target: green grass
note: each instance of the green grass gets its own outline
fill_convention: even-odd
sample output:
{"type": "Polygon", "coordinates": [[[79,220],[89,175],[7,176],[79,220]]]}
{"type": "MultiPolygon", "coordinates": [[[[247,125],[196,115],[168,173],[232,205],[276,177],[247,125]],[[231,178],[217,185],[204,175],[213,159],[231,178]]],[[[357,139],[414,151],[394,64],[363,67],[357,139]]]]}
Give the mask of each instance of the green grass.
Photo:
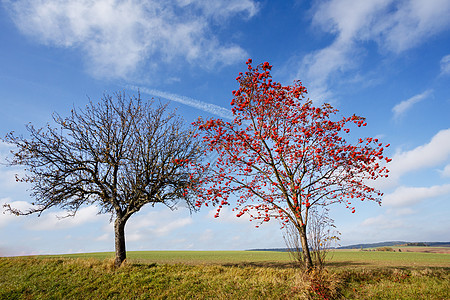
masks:
{"type": "Polygon", "coordinates": [[[145,252],[129,252],[127,261],[123,267],[117,269],[113,267],[113,253],[93,253],[49,256],[0,258],[0,299],[78,299],[82,298],[97,299],[450,299],[450,254],[373,252],[363,251],[333,251],[329,266],[324,272],[314,272],[307,274],[291,265],[288,253],[276,252],[234,251],[147,251],[145,252]]]}
{"type": "Polygon", "coordinates": [[[371,252],[367,251],[335,251],[330,253],[330,258],[329,260],[330,266],[359,267],[437,267],[446,267],[450,268],[450,254],[411,252],[385,252],[375,251],[371,252]]]}
{"type": "Polygon", "coordinates": [[[302,274],[291,268],[241,267],[235,266],[168,264],[157,265],[153,264],[131,264],[114,270],[112,260],[81,259],[33,258],[0,258],[0,299],[151,299],[300,299],[307,297],[309,290],[302,288],[297,290],[297,286],[303,286],[302,274]]]}
{"type": "MultiPolygon", "coordinates": [[[[127,260],[134,263],[147,263],[170,264],[178,263],[195,265],[214,264],[228,265],[239,264],[248,264],[261,265],[273,263],[280,264],[290,263],[291,261],[288,253],[268,251],[129,251],[127,254],[127,260]]],[[[104,252],[102,253],[94,253],[74,254],[62,255],[40,256],[43,257],[55,257],[78,258],[90,258],[105,259],[114,257],[114,253],[110,252],[104,252]]]]}
{"type": "Polygon", "coordinates": [[[450,270],[446,268],[380,268],[378,269],[363,269],[341,270],[340,277],[343,282],[343,286],[340,296],[344,299],[450,299],[450,270]]]}
{"type": "MultiPolygon", "coordinates": [[[[283,266],[290,265],[291,260],[288,253],[284,252],[264,251],[131,251],[127,253],[128,261],[136,263],[147,263],[170,264],[178,263],[199,265],[204,264],[239,265],[254,265],[259,266],[276,265],[283,266]]],[[[407,252],[353,251],[344,251],[340,250],[330,252],[328,256],[329,260],[328,266],[332,268],[337,267],[363,267],[367,268],[378,267],[450,267],[450,254],[407,252]]],[[[93,258],[104,259],[114,257],[114,253],[110,252],[105,252],[101,253],[92,253],[61,255],[47,256],[41,257],[93,258]]]]}

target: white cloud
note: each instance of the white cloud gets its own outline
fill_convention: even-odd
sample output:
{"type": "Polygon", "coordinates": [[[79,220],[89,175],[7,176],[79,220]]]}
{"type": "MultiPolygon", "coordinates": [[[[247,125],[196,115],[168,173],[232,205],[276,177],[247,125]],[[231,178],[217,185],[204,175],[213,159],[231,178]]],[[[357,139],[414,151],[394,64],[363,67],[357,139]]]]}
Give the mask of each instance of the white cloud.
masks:
{"type": "Polygon", "coordinates": [[[399,179],[402,175],[408,172],[426,168],[438,166],[446,161],[450,156],[450,129],[446,129],[440,131],[433,137],[429,143],[417,147],[411,150],[397,152],[392,158],[392,162],[388,166],[391,179],[395,181],[399,179]]]}
{"type": "Polygon", "coordinates": [[[250,217],[247,213],[242,215],[241,217],[237,217],[238,211],[232,211],[232,208],[231,208],[227,206],[221,209],[218,218],[214,218],[217,212],[217,208],[212,208],[208,213],[206,217],[208,219],[215,222],[220,223],[244,224],[250,224],[250,227],[255,227],[253,226],[257,225],[255,221],[251,222],[250,217]]]}
{"type": "Polygon", "coordinates": [[[313,23],[324,31],[336,35],[335,39],[329,46],[306,55],[301,63],[297,78],[304,78],[310,92],[314,95],[329,97],[331,96],[327,86],[331,76],[345,72],[357,67],[364,51],[361,51],[364,43],[368,41],[375,41],[381,50],[399,53],[412,48],[422,43],[432,36],[450,28],[450,2],[446,0],[413,0],[409,1],[377,0],[356,1],[352,0],[330,0],[321,2],[314,8],[313,23]]]}
{"type": "Polygon", "coordinates": [[[406,111],[410,109],[413,105],[427,98],[432,94],[432,90],[426,90],[426,91],[420,94],[414,96],[406,100],[405,100],[394,106],[392,110],[394,114],[394,119],[397,119],[404,115],[406,111]]]}
{"type": "Polygon", "coordinates": [[[11,198],[1,198],[0,201],[0,228],[4,227],[11,223],[20,221],[21,218],[6,211],[5,204],[9,204],[12,207],[20,210],[25,211],[30,208],[31,208],[31,204],[27,202],[23,201],[14,201],[13,202],[11,198]]]}
{"type": "Polygon", "coordinates": [[[126,239],[130,241],[138,241],[146,238],[146,237],[155,235],[159,237],[167,236],[176,230],[187,226],[193,224],[192,218],[189,214],[187,209],[180,209],[173,211],[167,208],[160,208],[156,211],[154,207],[147,207],[144,211],[131,217],[126,226],[126,239]]]}
{"type": "Polygon", "coordinates": [[[439,170],[440,173],[442,177],[450,177],[450,164],[449,164],[445,166],[443,170],[439,170]]]}
{"type": "Polygon", "coordinates": [[[305,76],[308,82],[308,88],[312,92],[311,96],[313,100],[323,101],[325,97],[330,97],[331,95],[327,90],[327,81],[332,74],[346,71],[357,66],[358,49],[356,42],[361,30],[369,25],[375,14],[389,2],[385,0],[365,1],[332,0],[321,3],[317,8],[313,18],[313,24],[322,28],[324,31],[336,34],[336,37],[332,44],[322,49],[305,56],[302,63],[297,77],[305,76]]]}
{"type": "Polygon", "coordinates": [[[1,140],[0,141],[0,154],[3,156],[8,154],[10,150],[12,150],[14,147],[14,145],[7,143],[1,140]]]}
{"type": "Polygon", "coordinates": [[[300,67],[300,71],[297,75],[297,77],[305,76],[308,84],[308,89],[309,97],[315,101],[322,102],[329,102],[329,98],[333,95],[328,91],[326,82],[331,74],[348,70],[352,66],[354,66],[355,61],[351,60],[349,53],[353,51],[352,42],[347,43],[346,41],[337,41],[328,47],[305,56],[300,67]]]}
{"type": "Polygon", "coordinates": [[[107,241],[111,239],[113,239],[113,233],[111,229],[110,233],[105,233],[99,236],[94,240],[96,241],[107,241]]]}
{"type": "Polygon", "coordinates": [[[448,74],[450,74],[450,55],[447,55],[443,57],[440,62],[441,75],[448,74]]]}
{"type": "Polygon", "coordinates": [[[109,215],[98,215],[98,209],[95,205],[91,205],[91,206],[80,208],[74,217],[67,217],[61,218],[61,216],[67,215],[63,212],[59,213],[60,214],[50,213],[44,214],[40,217],[36,219],[30,224],[27,226],[29,230],[56,230],[72,228],[77,227],[84,224],[97,221],[102,218],[105,220],[107,217],[109,220],[109,215]]]}
{"type": "Polygon", "coordinates": [[[234,0],[226,5],[220,1],[145,1],[141,0],[119,1],[104,0],[92,1],[88,0],[68,1],[46,0],[21,0],[5,2],[13,20],[21,31],[42,43],[51,46],[80,48],[87,57],[87,65],[93,75],[105,77],[124,77],[133,72],[142,64],[153,68],[157,67],[161,61],[168,62],[181,58],[206,68],[211,68],[217,65],[228,65],[245,58],[246,52],[237,45],[230,44],[222,45],[211,29],[211,24],[215,18],[225,19],[237,15],[245,15],[250,18],[257,12],[258,6],[251,0],[234,0]]]}
{"type": "Polygon", "coordinates": [[[164,226],[159,226],[153,230],[158,236],[163,236],[167,235],[174,230],[184,227],[193,223],[192,218],[180,218],[182,219],[177,219],[163,225],[164,226]]]}
{"type": "Polygon", "coordinates": [[[410,0],[408,1],[392,1],[390,7],[386,7],[388,12],[381,17],[372,29],[372,34],[377,39],[380,46],[397,53],[407,50],[420,44],[427,39],[440,32],[449,28],[450,24],[450,2],[446,0],[410,0]]]}
{"type": "Polygon", "coordinates": [[[448,174],[450,174],[450,167],[446,168],[445,166],[450,158],[450,128],[440,131],[432,137],[429,142],[409,150],[397,149],[394,155],[388,155],[393,160],[389,163],[385,164],[389,171],[389,178],[380,178],[374,181],[370,181],[370,185],[377,189],[382,190],[390,189],[398,186],[401,177],[406,174],[420,170],[438,171],[444,177],[448,174]]]}
{"type": "Polygon", "coordinates": [[[2,191],[11,190],[19,188],[19,187],[23,188],[28,185],[24,183],[20,183],[16,182],[16,174],[18,174],[23,175],[24,171],[20,169],[16,168],[12,169],[8,169],[1,167],[0,168],[0,187],[2,191]]]}
{"type": "Polygon", "coordinates": [[[380,215],[379,216],[367,218],[361,224],[361,226],[374,228],[378,229],[389,230],[401,228],[405,227],[404,223],[401,220],[397,218],[393,218],[392,216],[380,215]]]}
{"type": "Polygon", "coordinates": [[[405,206],[409,206],[420,202],[424,200],[429,200],[436,197],[444,195],[450,195],[450,184],[443,185],[437,185],[429,187],[409,187],[401,186],[397,188],[394,192],[387,195],[383,197],[383,204],[390,206],[394,206],[398,207],[405,206]]]}
{"type": "Polygon", "coordinates": [[[401,208],[398,207],[394,209],[390,209],[386,211],[390,214],[392,214],[398,217],[401,216],[406,216],[411,215],[416,213],[416,211],[409,207],[405,207],[401,208]]]}
{"type": "Polygon", "coordinates": [[[250,0],[233,0],[229,1],[217,0],[210,0],[206,1],[202,0],[177,0],[178,4],[182,7],[185,7],[191,5],[200,9],[207,15],[220,20],[231,16],[234,14],[240,14],[238,13],[246,14],[249,18],[254,16],[258,12],[259,8],[258,4],[250,0]]]}
{"type": "Polygon", "coordinates": [[[0,140],[0,198],[2,196],[1,192],[10,195],[11,191],[23,191],[29,188],[29,184],[16,182],[16,174],[22,177],[25,173],[24,168],[16,166],[9,166],[7,167],[3,165],[8,165],[7,160],[12,158],[10,151],[13,150],[17,150],[13,144],[9,144],[4,142],[0,140]]]}

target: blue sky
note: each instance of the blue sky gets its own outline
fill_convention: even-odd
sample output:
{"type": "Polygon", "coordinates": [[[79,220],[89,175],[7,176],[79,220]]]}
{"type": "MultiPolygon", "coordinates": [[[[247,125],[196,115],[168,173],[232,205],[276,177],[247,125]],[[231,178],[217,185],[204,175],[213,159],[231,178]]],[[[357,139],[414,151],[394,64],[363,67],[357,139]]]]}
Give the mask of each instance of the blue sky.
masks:
{"type": "MultiPolygon", "coordinates": [[[[12,131],[25,135],[25,123],[44,126],[55,111],[64,116],[73,106],[82,107],[90,100],[99,100],[103,94],[124,90],[131,94],[140,89],[142,97],[170,100],[172,106],[189,123],[199,117],[229,117],[231,91],[237,88],[236,75],[245,69],[245,61],[251,57],[255,63],[269,61],[273,66],[273,79],[287,85],[299,78],[308,89],[310,98],[317,103],[330,102],[344,115],[358,114],[367,118],[368,126],[352,132],[352,137],[376,137],[391,145],[389,149],[391,177],[375,184],[385,193],[382,206],[372,203],[358,203],[355,215],[339,205],[329,208],[341,235],[341,245],[392,240],[423,241],[448,241],[450,235],[450,56],[450,2],[446,0],[418,0],[400,1],[386,0],[256,1],[250,0],[210,1],[180,0],[158,1],[81,0],[73,1],[39,0],[1,0],[0,8],[0,136],[12,131]]],[[[162,207],[147,207],[130,219],[126,228],[128,250],[239,250],[253,248],[285,247],[278,222],[268,223],[258,228],[243,218],[237,218],[226,208],[219,219],[213,219],[215,211],[205,208],[193,215],[181,207],[174,212],[162,207]]],[[[40,216],[17,217],[0,213],[0,255],[8,255],[108,251],[113,250],[113,228],[107,215],[97,215],[96,206],[83,207],[75,218],[57,219],[65,213],[54,209],[40,216]]],[[[14,176],[20,169],[0,167],[0,204],[8,203],[22,209],[32,201],[26,186],[14,182],[14,176]]],[[[0,143],[0,160],[8,154],[10,146],[0,143]]]]}

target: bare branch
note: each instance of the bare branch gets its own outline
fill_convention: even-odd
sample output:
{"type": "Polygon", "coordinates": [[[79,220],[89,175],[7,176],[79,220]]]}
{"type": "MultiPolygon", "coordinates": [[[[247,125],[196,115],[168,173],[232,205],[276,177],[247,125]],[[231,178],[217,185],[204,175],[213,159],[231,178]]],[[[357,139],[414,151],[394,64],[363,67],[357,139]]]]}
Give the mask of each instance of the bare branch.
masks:
{"type": "Polygon", "coordinates": [[[89,102],[84,109],[72,109],[71,114],[65,118],[55,113],[52,118],[57,127],[48,126],[38,129],[30,125],[25,126],[30,136],[29,140],[10,132],[3,141],[17,146],[8,164],[26,167],[26,175],[17,179],[32,184],[31,194],[35,201],[33,208],[23,212],[6,205],[8,211],[20,215],[40,213],[52,207],[57,207],[75,214],[82,205],[96,204],[102,213],[110,213],[116,217],[118,231],[122,231],[126,220],[145,205],[160,203],[174,209],[180,199],[184,201],[191,210],[195,210],[196,188],[203,174],[196,173],[192,165],[202,159],[203,147],[192,129],[186,128],[183,121],[168,109],[168,104],[150,101],[144,101],[137,97],[127,98],[123,93],[117,93],[113,96],[106,95],[99,103],[89,102]]]}

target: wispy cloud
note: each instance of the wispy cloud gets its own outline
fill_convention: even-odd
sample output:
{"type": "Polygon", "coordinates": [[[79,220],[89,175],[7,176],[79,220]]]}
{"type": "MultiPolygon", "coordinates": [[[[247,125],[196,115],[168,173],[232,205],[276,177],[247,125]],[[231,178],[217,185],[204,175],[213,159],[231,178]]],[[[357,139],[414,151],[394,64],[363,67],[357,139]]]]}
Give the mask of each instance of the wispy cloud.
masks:
{"type": "Polygon", "coordinates": [[[127,240],[132,241],[136,241],[148,239],[148,236],[153,236],[155,235],[159,237],[167,236],[179,229],[193,224],[193,220],[187,209],[181,209],[173,211],[166,208],[163,209],[147,208],[146,209],[144,214],[138,214],[130,218],[126,228],[127,240]]]}
{"type": "Polygon", "coordinates": [[[297,77],[306,76],[307,85],[313,100],[322,101],[333,95],[328,90],[328,82],[331,76],[336,74],[340,74],[358,66],[358,42],[361,30],[365,30],[371,23],[374,17],[386,4],[384,0],[368,1],[359,1],[333,0],[320,3],[316,8],[313,17],[313,25],[322,29],[322,30],[336,35],[336,37],[330,45],[322,49],[315,51],[303,57],[297,77]]]}
{"type": "Polygon", "coordinates": [[[9,204],[13,207],[20,210],[26,210],[32,207],[30,203],[23,201],[14,201],[10,198],[9,197],[5,198],[0,198],[0,228],[5,227],[9,224],[15,222],[19,222],[20,218],[19,217],[8,212],[6,210],[4,206],[5,204],[9,204]]]}
{"type": "Polygon", "coordinates": [[[71,217],[63,217],[67,215],[64,211],[58,214],[52,213],[48,213],[42,216],[38,219],[33,222],[28,227],[28,229],[33,230],[57,230],[77,227],[86,223],[95,222],[101,220],[105,221],[111,217],[108,215],[98,215],[98,208],[94,205],[84,207],[78,210],[75,216],[71,217]]]}
{"type": "Polygon", "coordinates": [[[397,53],[403,52],[420,44],[436,34],[448,29],[450,25],[450,2],[446,0],[412,0],[410,1],[389,1],[386,12],[378,21],[372,30],[372,34],[380,46],[397,53]]]}
{"type": "Polygon", "coordinates": [[[438,172],[441,177],[450,176],[450,168],[445,166],[449,164],[450,154],[450,128],[439,131],[428,142],[411,149],[397,149],[395,154],[388,156],[393,160],[388,164],[386,165],[390,172],[388,178],[382,178],[371,182],[371,185],[378,189],[383,190],[392,189],[399,186],[402,177],[408,174],[419,171],[422,172],[438,172]]]}
{"type": "Polygon", "coordinates": [[[153,230],[157,235],[162,236],[168,235],[171,232],[176,229],[184,227],[193,223],[192,218],[186,217],[187,218],[183,218],[175,220],[166,224],[163,224],[163,222],[160,222],[164,225],[158,227],[153,230]]]}
{"type": "Polygon", "coordinates": [[[130,86],[129,89],[139,90],[144,93],[157,97],[173,101],[195,108],[215,115],[227,119],[233,119],[232,111],[217,105],[201,101],[191,98],[179,95],[158,90],[154,89],[149,89],[144,87],[140,87],[130,86]]]}
{"type": "Polygon", "coordinates": [[[258,4],[251,0],[233,0],[229,1],[217,0],[200,1],[196,0],[177,0],[177,2],[181,7],[185,7],[190,5],[200,9],[204,12],[204,14],[212,17],[221,21],[225,18],[227,18],[235,14],[241,14],[245,15],[250,18],[254,16],[258,12],[259,8],[258,4]]]}
{"type": "Polygon", "coordinates": [[[434,167],[444,164],[450,156],[450,129],[446,129],[438,132],[428,143],[419,146],[411,150],[397,152],[392,158],[392,162],[387,166],[390,170],[390,180],[395,182],[404,174],[409,172],[427,168],[434,167]]]}
{"type": "Polygon", "coordinates": [[[204,1],[173,0],[169,1],[144,0],[116,1],[102,0],[94,1],[86,0],[68,1],[46,0],[3,1],[18,28],[25,34],[45,45],[80,49],[86,56],[88,69],[93,75],[101,77],[116,77],[123,78],[132,73],[142,65],[156,69],[162,62],[169,63],[179,58],[204,68],[211,68],[215,66],[232,64],[247,57],[246,51],[239,46],[228,42],[224,45],[213,32],[211,25],[220,26],[223,22],[218,22],[237,16],[252,17],[258,12],[258,6],[253,0],[231,0],[225,4],[220,0],[204,1]]]}
{"type": "Polygon", "coordinates": [[[416,0],[410,1],[376,0],[359,1],[345,0],[331,0],[322,2],[313,9],[313,25],[336,36],[332,43],[324,48],[313,52],[305,56],[301,62],[296,76],[305,80],[311,94],[322,98],[331,96],[328,85],[333,81],[339,80],[345,72],[357,68],[365,53],[363,49],[365,43],[372,41],[377,43],[381,52],[392,52],[398,54],[414,47],[424,42],[431,37],[450,27],[450,2],[446,0],[416,0]]]}
{"type": "Polygon", "coordinates": [[[440,173],[442,177],[450,177],[450,164],[449,164],[445,166],[443,170],[439,170],[440,173]]]}
{"type": "Polygon", "coordinates": [[[393,110],[394,116],[392,117],[397,120],[406,113],[406,111],[410,109],[413,105],[427,98],[431,95],[433,91],[431,90],[426,90],[425,92],[421,93],[401,102],[393,107],[392,112],[393,110]]]}
{"type": "Polygon", "coordinates": [[[378,229],[389,230],[406,227],[405,226],[405,224],[398,218],[393,218],[392,216],[381,215],[374,217],[372,217],[368,218],[361,223],[361,226],[374,227],[378,229]]]}
{"type": "Polygon", "coordinates": [[[250,228],[254,228],[253,227],[258,224],[253,224],[250,222],[250,216],[247,214],[242,215],[241,217],[237,217],[237,212],[233,211],[230,207],[225,207],[220,210],[219,218],[215,218],[216,212],[217,214],[217,209],[211,209],[208,213],[206,217],[206,218],[210,220],[214,220],[214,222],[222,223],[243,224],[249,224],[250,228]]]}
{"type": "Polygon", "coordinates": [[[450,184],[445,184],[443,185],[436,185],[428,187],[413,187],[401,186],[397,188],[394,192],[387,195],[383,197],[383,204],[389,206],[397,206],[395,207],[408,206],[413,205],[425,200],[430,201],[434,198],[444,195],[450,195],[450,184]]]}
{"type": "Polygon", "coordinates": [[[441,75],[450,74],[450,55],[447,55],[443,57],[440,62],[441,75]]]}

